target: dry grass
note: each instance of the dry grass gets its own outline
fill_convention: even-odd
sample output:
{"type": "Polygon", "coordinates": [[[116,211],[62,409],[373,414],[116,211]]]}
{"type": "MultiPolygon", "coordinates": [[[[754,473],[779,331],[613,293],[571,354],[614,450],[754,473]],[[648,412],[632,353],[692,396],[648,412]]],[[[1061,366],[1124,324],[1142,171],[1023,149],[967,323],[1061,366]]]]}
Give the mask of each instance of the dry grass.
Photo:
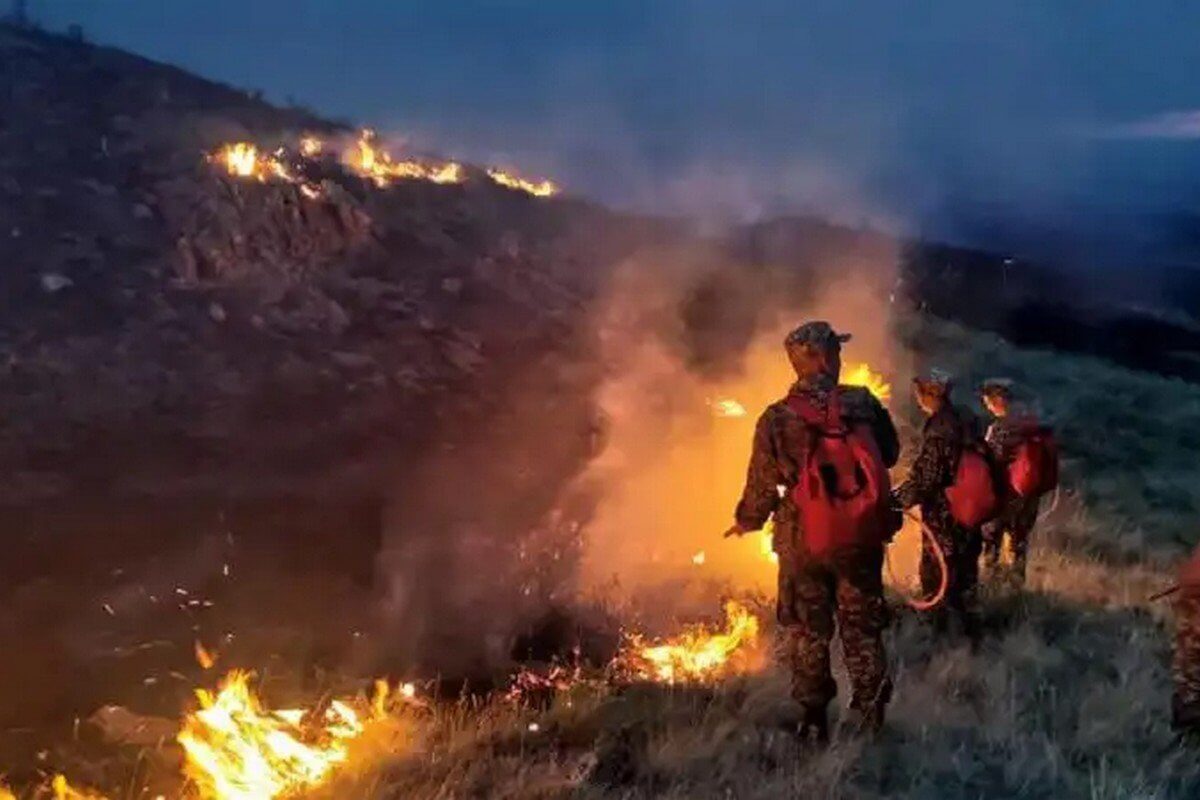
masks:
{"type": "Polygon", "coordinates": [[[1179,382],[1140,375],[1088,359],[1016,350],[995,339],[948,326],[924,324],[905,333],[924,355],[955,368],[969,380],[1000,372],[1040,387],[1046,411],[1061,429],[1075,489],[1042,522],[1025,593],[992,586],[985,595],[989,636],[979,653],[933,640],[922,620],[903,613],[889,636],[898,686],[886,730],[876,742],[840,738],[824,753],[803,752],[786,730],[793,721],[785,678],[776,668],[707,688],[581,686],[542,710],[495,704],[444,707],[407,730],[402,747],[380,743],[329,796],[386,797],[774,798],[787,796],[841,798],[1179,798],[1200,796],[1200,759],[1175,741],[1168,726],[1169,607],[1145,599],[1171,581],[1163,565],[1189,540],[1189,519],[1200,501],[1200,467],[1192,458],[1200,428],[1200,389],[1179,382]]]}

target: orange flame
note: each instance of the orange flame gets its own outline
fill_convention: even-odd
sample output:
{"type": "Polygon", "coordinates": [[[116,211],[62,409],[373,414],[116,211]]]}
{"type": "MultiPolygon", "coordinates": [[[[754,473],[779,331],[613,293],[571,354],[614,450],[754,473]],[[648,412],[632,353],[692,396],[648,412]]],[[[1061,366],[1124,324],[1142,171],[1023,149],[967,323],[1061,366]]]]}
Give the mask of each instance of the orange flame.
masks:
{"type": "MultiPolygon", "coordinates": [[[[466,168],[460,162],[423,159],[397,160],[378,145],[375,133],[367,128],[360,132],[355,143],[342,154],[342,162],[355,173],[369,179],[382,189],[397,180],[422,180],[440,184],[460,184],[467,179],[466,168]]],[[[302,192],[311,199],[319,195],[319,188],[294,176],[288,166],[284,147],[268,154],[249,142],[237,142],[224,145],[208,157],[210,161],[221,165],[234,177],[254,179],[263,182],[273,179],[300,185],[302,192]]],[[[559,187],[551,180],[531,181],[504,170],[493,168],[486,171],[489,178],[499,185],[538,197],[549,197],[559,193],[559,187]]],[[[299,139],[297,148],[300,158],[318,159],[325,153],[325,142],[315,135],[305,135],[299,139]]]]}
{"type": "Polygon", "coordinates": [[[461,183],[465,179],[462,165],[454,161],[426,163],[414,160],[396,161],[385,151],[377,148],[374,131],[362,130],[355,146],[345,154],[343,161],[355,171],[372,180],[381,188],[398,179],[419,179],[441,184],[461,183]]]}
{"type": "Polygon", "coordinates": [[[255,178],[261,181],[265,181],[269,175],[274,173],[271,158],[260,154],[258,147],[246,142],[238,142],[225,145],[209,158],[224,165],[229,174],[236,177],[255,178]]]}
{"type": "Polygon", "coordinates": [[[890,400],[892,393],[892,386],[881,374],[873,372],[868,364],[861,363],[852,365],[849,369],[843,371],[840,382],[844,385],[865,387],[882,403],[886,404],[890,400]]]}
{"type": "Polygon", "coordinates": [[[743,604],[730,600],[725,605],[726,624],[724,631],[716,632],[701,624],[687,629],[678,635],[658,644],[648,644],[637,634],[630,634],[615,663],[618,673],[632,679],[665,683],[704,682],[735,673],[746,667],[743,655],[757,643],[759,631],[759,619],[743,604]]]}
{"type": "Polygon", "coordinates": [[[363,733],[364,726],[355,711],[345,702],[334,700],[319,715],[313,710],[267,710],[250,688],[250,674],[234,670],[225,677],[217,694],[198,689],[199,709],[187,717],[177,738],[186,753],[186,773],[194,781],[202,800],[263,800],[293,794],[321,784],[348,757],[348,744],[363,733]]]}
{"type": "Polygon", "coordinates": [[[320,188],[294,175],[285,161],[286,150],[280,148],[271,153],[264,153],[256,145],[244,142],[228,143],[207,157],[209,161],[224,166],[228,174],[234,177],[252,179],[265,183],[269,180],[276,180],[298,185],[306,197],[314,199],[320,195],[320,188]]]}
{"type": "Polygon", "coordinates": [[[559,193],[560,189],[554,182],[549,180],[531,181],[497,168],[487,169],[488,176],[496,183],[507,188],[523,191],[537,197],[550,197],[559,193]]]}

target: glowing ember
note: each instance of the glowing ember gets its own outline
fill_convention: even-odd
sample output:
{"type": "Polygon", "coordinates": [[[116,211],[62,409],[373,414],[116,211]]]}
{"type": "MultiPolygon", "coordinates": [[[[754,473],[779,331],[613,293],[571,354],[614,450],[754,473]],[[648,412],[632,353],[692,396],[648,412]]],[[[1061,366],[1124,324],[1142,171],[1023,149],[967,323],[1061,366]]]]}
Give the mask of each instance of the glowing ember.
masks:
{"type": "Polygon", "coordinates": [[[706,560],[706,556],[705,551],[699,551],[692,556],[692,564],[699,566],[704,564],[706,560]]]}
{"type": "Polygon", "coordinates": [[[715,401],[711,403],[714,414],[719,417],[742,417],[746,416],[747,412],[745,408],[741,403],[734,399],[728,398],[715,401]]]}
{"type": "Polygon", "coordinates": [[[486,171],[490,178],[499,185],[509,188],[522,191],[538,197],[550,197],[559,193],[559,188],[553,181],[545,180],[535,182],[527,180],[508,172],[495,168],[486,171]]]}
{"type": "Polygon", "coordinates": [[[843,371],[840,382],[845,385],[866,387],[881,403],[886,403],[891,399],[892,387],[881,374],[873,372],[867,363],[855,364],[843,371]]]}
{"type": "Polygon", "coordinates": [[[724,631],[715,632],[703,625],[694,626],[659,644],[646,644],[639,634],[630,635],[614,663],[618,673],[632,679],[667,683],[704,682],[745,669],[744,656],[758,641],[759,620],[747,607],[735,601],[730,601],[725,604],[726,623],[724,631]]]}
{"type": "Polygon", "coordinates": [[[369,130],[363,130],[360,135],[356,145],[344,155],[344,162],[356,172],[374,181],[377,186],[384,187],[396,179],[419,179],[441,184],[461,183],[465,177],[462,165],[456,162],[425,162],[414,160],[394,161],[390,154],[376,146],[375,134],[369,130]]]}
{"type": "Polygon", "coordinates": [[[197,639],[194,643],[194,654],[198,663],[201,668],[206,670],[210,669],[216,664],[217,658],[216,653],[210,651],[197,639]]]}
{"type": "Polygon", "coordinates": [[[578,664],[571,666],[560,664],[554,664],[540,671],[527,667],[523,667],[511,677],[509,686],[503,698],[512,703],[534,703],[561,692],[565,692],[584,682],[582,669],[578,664]]]}
{"type": "Polygon", "coordinates": [[[323,150],[324,144],[319,138],[312,136],[306,136],[300,139],[300,151],[303,156],[307,158],[315,158],[320,156],[323,150]]]}
{"type": "Polygon", "coordinates": [[[236,671],[227,674],[216,694],[203,690],[197,691],[200,708],[186,718],[177,739],[186,752],[186,773],[195,783],[202,800],[262,800],[290,795],[323,783],[334,768],[346,760],[349,742],[361,735],[364,728],[355,711],[342,701],[333,701],[323,710],[266,710],[249,686],[250,674],[236,671]]]}

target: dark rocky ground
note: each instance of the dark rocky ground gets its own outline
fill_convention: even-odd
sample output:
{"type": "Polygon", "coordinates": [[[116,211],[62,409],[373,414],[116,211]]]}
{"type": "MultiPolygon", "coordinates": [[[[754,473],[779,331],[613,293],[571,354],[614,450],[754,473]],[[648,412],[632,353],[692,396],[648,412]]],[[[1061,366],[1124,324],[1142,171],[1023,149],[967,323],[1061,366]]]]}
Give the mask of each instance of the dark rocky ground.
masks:
{"type": "MultiPolygon", "coordinates": [[[[603,442],[603,424],[588,400],[602,369],[594,354],[590,313],[613,267],[629,260],[685,259],[706,265],[680,310],[690,335],[680,343],[700,367],[717,369],[759,323],[755,310],[778,296],[801,296],[817,282],[816,268],[903,252],[901,291],[927,312],[1002,333],[1020,343],[1082,351],[1169,374],[1200,378],[1200,337],[1193,318],[1080,307],[1070,274],[957,248],[899,244],[881,235],[797,219],[745,227],[718,238],[701,238],[683,221],[625,216],[572,197],[539,200],[477,179],[455,187],[405,182],[381,191],[335,168],[321,176],[322,196],[312,200],[290,184],[237,181],[212,168],[203,155],[227,141],[286,142],[309,130],[335,136],[343,127],[115,50],[0,26],[0,515],[5,538],[0,573],[0,751],[19,779],[46,764],[34,757],[104,702],[172,714],[200,678],[190,651],[195,638],[221,642],[229,660],[262,665],[285,662],[309,677],[346,664],[369,671],[397,651],[370,612],[381,594],[375,559],[394,529],[432,541],[489,523],[468,564],[427,563],[516,591],[511,546],[544,520],[562,486],[603,442]]],[[[422,613],[446,616],[443,629],[479,609],[418,607],[422,613]]],[[[467,674],[468,663],[420,665],[467,674]]],[[[1200,295],[1183,277],[1175,298],[1200,295]]]]}

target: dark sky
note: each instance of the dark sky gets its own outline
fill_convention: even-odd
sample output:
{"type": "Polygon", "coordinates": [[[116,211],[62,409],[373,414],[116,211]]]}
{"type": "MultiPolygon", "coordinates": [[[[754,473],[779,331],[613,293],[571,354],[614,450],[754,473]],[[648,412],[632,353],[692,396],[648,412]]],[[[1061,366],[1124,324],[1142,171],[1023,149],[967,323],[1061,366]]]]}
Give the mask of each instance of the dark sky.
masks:
{"type": "Polygon", "coordinates": [[[88,35],[281,100],[289,95],[326,113],[358,120],[452,154],[513,164],[560,178],[572,188],[613,201],[663,208],[754,214],[783,207],[821,209],[842,217],[878,219],[910,229],[953,228],[982,213],[1058,219],[1083,210],[1200,208],[1200,105],[1200,2],[946,0],[926,2],[597,0],[30,0],[34,13],[51,28],[80,21],[88,35]]]}

